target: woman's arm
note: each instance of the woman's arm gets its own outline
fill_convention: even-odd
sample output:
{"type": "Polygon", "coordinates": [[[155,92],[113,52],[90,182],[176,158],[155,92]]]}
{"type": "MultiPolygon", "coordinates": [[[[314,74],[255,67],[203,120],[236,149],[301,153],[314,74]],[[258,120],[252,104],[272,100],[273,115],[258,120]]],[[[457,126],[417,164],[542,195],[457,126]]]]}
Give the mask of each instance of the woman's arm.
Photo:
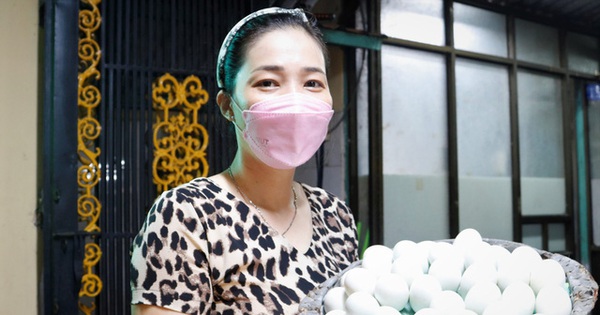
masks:
{"type": "Polygon", "coordinates": [[[176,313],[165,309],[150,307],[135,307],[136,315],[203,314],[211,309],[213,301],[213,292],[207,252],[209,252],[203,221],[204,212],[196,209],[193,203],[208,203],[201,195],[200,187],[188,184],[169,191],[156,200],[148,214],[139,234],[133,239],[130,268],[131,304],[153,305],[180,312],[176,313]],[[188,196],[201,196],[197,200],[188,196]]]}
{"type": "Polygon", "coordinates": [[[138,304],[136,305],[132,305],[131,309],[132,311],[132,315],[181,315],[185,313],[182,313],[178,312],[161,307],[157,306],[149,305],[138,304]]]}

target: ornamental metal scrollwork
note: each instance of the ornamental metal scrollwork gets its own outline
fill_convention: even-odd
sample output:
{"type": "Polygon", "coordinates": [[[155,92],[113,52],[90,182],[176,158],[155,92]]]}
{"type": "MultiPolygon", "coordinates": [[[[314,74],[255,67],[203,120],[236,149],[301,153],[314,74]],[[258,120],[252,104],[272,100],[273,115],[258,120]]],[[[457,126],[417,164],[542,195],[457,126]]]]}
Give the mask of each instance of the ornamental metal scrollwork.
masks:
{"type": "Polygon", "coordinates": [[[79,294],[80,296],[84,296],[95,297],[102,291],[103,284],[101,280],[97,275],[93,273],[93,267],[97,265],[102,255],[102,252],[98,244],[93,243],[86,243],[85,246],[85,255],[83,263],[84,270],[85,272],[82,278],[82,288],[79,294]]]}
{"type": "Polygon", "coordinates": [[[100,150],[95,143],[101,132],[101,125],[95,117],[95,110],[101,102],[101,93],[94,83],[101,77],[97,67],[100,61],[101,53],[99,46],[94,39],[94,31],[98,30],[100,15],[97,5],[100,0],[81,0],[90,5],[93,9],[81,10],[79,14],[80,18],[79,28],[83,37],[79,41],[78,105],[79,109],[78,130],[78,154],[81,165],[78,169],[78,183],[82,193],[78,202],[80,219],[87,222],[84,232],[99,232],[100,228],[97,224],[101,209],[100,203],[94,200],[93,189],[98,183],[101,175],[98,163],[98,158],[100,150]]]}
{"type": "MultiPolygon", "coordinates": [[[[101,124],[96,118],[96,110],[102,100],[100,91],[95,84],[100,78],[98,67],[101,57],[101,51],[94,35],[101,25],[101,17],[98,5],[102,0],[81,0],[82,8],[79,13],[79,26],[80,36],[78,46],[79,67],[78,80],[78,107],[79,111],[78,126],[78,156],[80,165],[77,172],[77,178],[79,190],[77,209],[80,221],[86,223],[82,230],[89,233],[101,231],[98,222],[102,208],[101,201],[94,195],[95,189],[101,177],[101,172],[98,161],[101,150],[95,144],[101,132],[101,124]]],[[[92,237],[86,237],[85,252],[85,258],[83,262],[84,273],[82,277],[82,283],[79,295],[80,299],[79,306],[80,311],[87,315],[91,315],[96,309],[95,303],[89,299],[94,298],[102,291],[102,280],[94,272],[94,268],[98,263],[103,253],[92,237]]]]}
{"type": "Polygon", "coordinates": [[[198,77],[192,75],[179,82],[171,75],[167,73],[159,78],[153,85],[152,96],[154,109],[156,113],[156,118],[153,128],[154,157],[153,164],[153,181],[157,186],[158,193],[189,181],[196,177],[208,175],[209,167],[206,158],[206,148],[208,144],[208,134],[205,127],[198,123],[198,113],[201,107],[209,101],[208,92],[202,88],[202,84],[198,77]]]}

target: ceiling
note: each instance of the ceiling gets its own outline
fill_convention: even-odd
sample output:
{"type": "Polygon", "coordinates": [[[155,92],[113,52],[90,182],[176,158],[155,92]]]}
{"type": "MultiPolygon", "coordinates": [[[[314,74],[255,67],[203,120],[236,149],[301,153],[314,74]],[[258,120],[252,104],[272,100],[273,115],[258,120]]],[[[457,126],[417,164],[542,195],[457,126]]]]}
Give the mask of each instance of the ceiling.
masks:
{"type": "Polygon", "coordinates": [[[600,36],[600,0],[463,0],[459,2],[476,5],[509,13],[513,13],[519,17],[535,20],[563,27],[567,29],[586,33],[591,35],[600,36]]]}
{"type": "MultiPolygon", "coordinates": [[[[513,14],[517,17],[557,26],[569,30],[581,32],[600,37],[600,0],[454,0],[457,2],[473,5],[509,14],[513,14]]],[[[303,7],[311,10],[314,6],[336,8],[342,12],[335,12],[339,15],[351,15],[357,7],[360,0],[347,0],[343,1],[337,0],[270,0],[271,5],[275,5],[285,7],[303,7]]],[[[338,21],[343,25],[344,21],[338,21]]]]}

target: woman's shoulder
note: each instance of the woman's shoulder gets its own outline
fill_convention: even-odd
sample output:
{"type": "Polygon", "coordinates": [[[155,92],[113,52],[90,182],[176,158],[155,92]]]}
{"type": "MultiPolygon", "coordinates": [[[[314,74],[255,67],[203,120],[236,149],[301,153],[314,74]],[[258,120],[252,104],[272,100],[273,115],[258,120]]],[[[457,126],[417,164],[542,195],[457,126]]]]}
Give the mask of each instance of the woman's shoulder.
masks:
{"type": "Polygon", "coordinates": [[[199,215],[202,213],[209,214],[215,212],[217,208],[225,207],[228,208],[232,206],[232,200],[234,197],[226,190],[221,187],[211,179],[206,177],[198,177],[186,183],[179,185],[164,192],[158,197],[154,203],[153,208],[157,208],[158,212],[162,208],[176,208],[185,211],[192,210],[199,215]]]}
{"type": "Polygon", "coordinates": [[[342,266],[346,266],[357,259],[357,249],[356,228],[353,215],[349,207],[340,199],[333,194],[322,188],[302,184],[308,197],[313,212],[318,219],[313,221],[314,233],[320,235],[320,239],[333,245],[335,249],[335,255],[342,266]]]}
{"type": "Polygon", "coordinates": [[[162,193],[159,197],[163,199],[178,200],[184,202],[199,198],[206,199],[213,199],[220,195],[226,195],[226,192],[222,188],[209,178],[205,177],[198,177],[188,182],[181,184],[162,193]]]}
{"type": "Polygon", "coordinates": [[[300,184],[308,195],[310,197],[323,197],[331,199],[335,199],[339,200],[340,199],[328,191],[322,188],[314,186],[309,185],[305,183],[300,183],[300,184]]]}
{"type": "Polygon", "coordinates": [[[327,190],[319,187],[315,187],[304,183],[301,183],[309,201],[319,203],[324,210],[340,211],[346,212],[350,212],[350,211],[345,202],[338,197],[327,190]]]}

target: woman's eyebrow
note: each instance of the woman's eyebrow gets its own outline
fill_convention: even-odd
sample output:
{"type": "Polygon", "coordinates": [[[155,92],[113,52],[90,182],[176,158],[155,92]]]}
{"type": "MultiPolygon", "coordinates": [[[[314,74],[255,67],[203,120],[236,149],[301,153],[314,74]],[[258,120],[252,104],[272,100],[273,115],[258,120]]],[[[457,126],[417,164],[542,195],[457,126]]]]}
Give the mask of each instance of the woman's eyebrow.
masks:
{"type": "Polygon", "coordinates": [[[264,66],[260,66],[252,70],[251,73],[257,72],[260,71],[279,72],[285,71],[283,66],[273,65],[262,65],[264,66]]]}
{"type": "Polygon", "coordinates": [[[325,74],[325,71],[319,67],[305,67],[304,66],[303,71],[308,72],[315,72],[325,74]]]}
{"type": "MultiPolygon", "coordinates": [[[[251,71],[252,73],[260,71],[278,72],[282,72],[286,69],[282,66],[276,65],[264,65],[256,68],[251,71]]],[[[308,67],[304,67],[301,69],[305,72],[315,72],[325,74],[325,71],[319,67],[315,67],[307,66],[308,67]]]]}

